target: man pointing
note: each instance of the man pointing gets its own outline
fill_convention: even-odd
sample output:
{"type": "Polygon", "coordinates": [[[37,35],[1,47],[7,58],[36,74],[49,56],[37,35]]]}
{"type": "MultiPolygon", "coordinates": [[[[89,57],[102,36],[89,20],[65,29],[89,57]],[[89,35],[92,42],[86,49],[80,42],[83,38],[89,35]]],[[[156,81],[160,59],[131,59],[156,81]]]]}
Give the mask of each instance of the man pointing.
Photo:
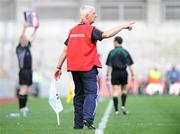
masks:
{"type": "Polygon", "coordinates": [[[67,60],[67,71],[71,71],[73,79],[75,85],[74,108],[74,129],[83,129],[84,125],[91,129],[96,129],[93,125],[95,114],[96,105],[97,91],[97,80],[96,78],[98,74],[97,68],[101,68],[102,66],[99,59],[97,51],[97,47],[96,45],[97,41],[100,41],[105,38],[109,38],[115,35],[121,31],[121,30],[126,29],[131,30],[133,23],[129,23],[115,27],[107,31],[102,32],[92,25],[95,21],[96,17],[97,17],[95,8],[91,6],[85,6],[80,9],[81,20],[79,24],[78,24],[70,30],[68,37],[64,44],[65,44],[64,49],[60,56],[58,64],[54,74],[55,79],[60,78],[61,73],[61,68],[66,58],[67,60]]]}

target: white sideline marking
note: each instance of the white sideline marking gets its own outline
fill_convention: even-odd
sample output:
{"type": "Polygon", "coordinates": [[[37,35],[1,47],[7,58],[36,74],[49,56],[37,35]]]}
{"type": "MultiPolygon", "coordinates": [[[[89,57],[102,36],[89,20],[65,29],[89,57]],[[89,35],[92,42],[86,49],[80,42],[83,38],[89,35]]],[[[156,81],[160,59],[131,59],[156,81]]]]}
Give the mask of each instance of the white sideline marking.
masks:
{"type": "Polygon", "coordinates": [[[95,134],[104,134],[104,131],[103,131],[106,127],[107,122],[111,111],[113,106],[113,104],[112,99],[108,104],[108,105],[104,114],[102,118],[100,124],[99,122],[99,127],[95,130],[95,134]]]}

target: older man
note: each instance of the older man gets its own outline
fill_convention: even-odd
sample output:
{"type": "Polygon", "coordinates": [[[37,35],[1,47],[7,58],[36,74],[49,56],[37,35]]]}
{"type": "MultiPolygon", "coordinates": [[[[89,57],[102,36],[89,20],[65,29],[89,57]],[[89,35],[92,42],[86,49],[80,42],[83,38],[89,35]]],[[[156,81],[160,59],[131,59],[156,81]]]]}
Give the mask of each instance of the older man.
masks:
{"type": "Polygon", "coordinates": [[[56,80],[60,77],[61,73],[61,68],[66,58],[67,58],[67,69],[72,72],[73,79],[74,81],[75,87],[74,106],[75,110],[74,115],[75,113],[74,124],[74,129],[82,129],[84,125],[91,129],[96,129],[93,125],[95,114],[96,105],[97,91],[97,80],[96,78],[98,74],[97,68],[101,68],[102,66],[98,56],[96,44],[98,40],[100,41],[105,38],[109,38],[115,35],[124,29],[132,29],[132,23],[128,23],[111,29],[107,31],[103,32],[99,30],[95,27],[91,25],[95,22],[96,16],[96,12],[94,7],[90,6],[85,6],[80,9],[81,19],[80,23],[74,27],[70,30],[68,38],[65,42],[65,46],[63,51],[60,56],[58,65],[54,75],[56,80]]]}

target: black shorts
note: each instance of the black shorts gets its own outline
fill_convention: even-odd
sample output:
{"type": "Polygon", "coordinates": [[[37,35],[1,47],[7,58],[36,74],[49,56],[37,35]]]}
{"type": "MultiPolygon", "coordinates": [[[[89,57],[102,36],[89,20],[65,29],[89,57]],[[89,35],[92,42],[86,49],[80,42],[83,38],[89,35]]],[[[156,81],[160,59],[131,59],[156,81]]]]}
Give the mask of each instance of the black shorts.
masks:
{"type": "Polygon", "coordinates": [[[28,69],[20,69],[19,74],[19,84],[22,85],[26,85],[30,86],[32,83],[32,70],[28,69]]]}
{"type": "Polygon", "coordinates": [[[111,81],[112,85],[126,85],[128,82],[128,74],[126,70],[112,70],[111,77],[111,81]]]}

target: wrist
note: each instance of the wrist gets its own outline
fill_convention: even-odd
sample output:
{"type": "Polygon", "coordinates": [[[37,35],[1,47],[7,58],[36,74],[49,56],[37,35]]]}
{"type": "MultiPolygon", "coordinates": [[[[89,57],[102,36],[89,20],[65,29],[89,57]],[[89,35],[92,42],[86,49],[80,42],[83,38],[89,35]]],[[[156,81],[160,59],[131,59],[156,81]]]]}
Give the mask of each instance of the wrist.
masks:
{"type": "Polygon", "coordinates": [[[61,70],[61,67],[57,67],[59,66],[55,67],[60,70],[61,70]]]}

